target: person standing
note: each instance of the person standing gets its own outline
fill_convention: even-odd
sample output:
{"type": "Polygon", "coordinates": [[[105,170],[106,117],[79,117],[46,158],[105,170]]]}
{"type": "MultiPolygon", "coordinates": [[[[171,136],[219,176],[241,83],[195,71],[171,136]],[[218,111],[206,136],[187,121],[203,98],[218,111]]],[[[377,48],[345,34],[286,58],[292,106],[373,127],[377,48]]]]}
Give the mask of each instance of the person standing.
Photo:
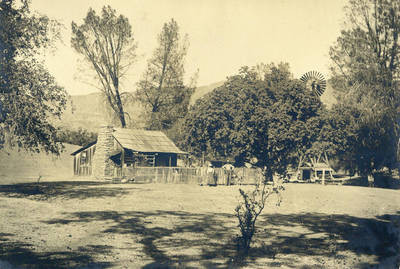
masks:
{"type": "Polygon", "coordinates": [[[231,184],[232,178],[234,167],[232,164],[226,163],[228,164],[226,164],[222,167],[224,170],[226,177],[226,185],[229,186],[231,184]]]}
{"type": "Polygon", "coordinates": [[[374,178],[372,174],[368,174],[367,178],[368,180],[368,186],[370,187],[374,187],[374,178]]]}
{"type": "Polygon", "coordinates": [[[207,184],[210,185],[217,185],[216,179],[215,170],[211,163],[208,164],[207,173],[207,184]]]}

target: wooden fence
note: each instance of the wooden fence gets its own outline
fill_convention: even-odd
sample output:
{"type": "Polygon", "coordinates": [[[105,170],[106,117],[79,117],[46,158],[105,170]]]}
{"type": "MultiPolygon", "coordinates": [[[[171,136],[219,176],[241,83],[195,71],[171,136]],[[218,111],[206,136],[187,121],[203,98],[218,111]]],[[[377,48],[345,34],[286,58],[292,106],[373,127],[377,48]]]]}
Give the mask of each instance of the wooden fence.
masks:
{"type": "Polygon", "coordinates": [[[135,182],[156,183],[198,183],[199,178],[196,172],[196,168],[170,167],[139,167],[131,168],[133,167],[128,167],[123,170],[123,177],[130,179],[134,179],[135,182]]]}
{"type": "MultiPolygon", "coordinates": [[[[124,178],[130,179],[134,179],[135,182],[152,183],[173,183],[196,184],[201,184],[205,185],[209,184],[226,185],[228,176],[227,172],[221,168],[214,168],[214,172],[213,179],[210,180],[210,176],[207,172],[207,167],[194,168],[180,167],[128,167],[123,169],[122,173],[124,178]]],[[[259,170],[250,168],[234,168],[233,174],[230,184],[242,184],[246,185],[250,184],[254,184],[261,179],[261,174],[259,170]]]]}

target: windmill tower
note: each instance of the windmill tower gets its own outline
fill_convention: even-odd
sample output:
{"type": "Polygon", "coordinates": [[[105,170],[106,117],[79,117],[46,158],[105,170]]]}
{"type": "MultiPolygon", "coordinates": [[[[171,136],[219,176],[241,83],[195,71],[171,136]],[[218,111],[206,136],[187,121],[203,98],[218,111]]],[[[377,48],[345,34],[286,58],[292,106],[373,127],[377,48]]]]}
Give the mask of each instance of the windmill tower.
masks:
{"type": "MultiPolygon", "coordinates": [[[[321,152],[317,154],[319,156],[312,156],[308,158],[304,155],[300,157],[299,164],[298,164],[296,176],[300,178],[313,181],[319,178],[322,180],[322,184],[325,184],[326,173],[328,173],[329,178],[332,178],[333,169],[330,167],[328,158],[326,152],[321,152]]],[[[323,75],[319,72],[314,70],[315,71],[310,71],[304,74],[300,79],[304,84],[305,82],[306,89],[313,93],[319,99],[326,89],[326,80],[323,75]]]]}

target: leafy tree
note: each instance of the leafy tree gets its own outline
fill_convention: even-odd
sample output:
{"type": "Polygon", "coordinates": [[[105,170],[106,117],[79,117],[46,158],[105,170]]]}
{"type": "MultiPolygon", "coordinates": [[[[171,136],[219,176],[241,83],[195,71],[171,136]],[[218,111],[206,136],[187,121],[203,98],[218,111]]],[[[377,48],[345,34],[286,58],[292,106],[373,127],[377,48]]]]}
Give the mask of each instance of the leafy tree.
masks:
{"type": "Polygon", "coordinates": [[[281,64],[277,66],[272,64],[267,68],[262,81],[257,70],[246,67],[241,68],[238,75],[230,77],[223,85],[196,102],[187,115],[182,132],[184,136],[181,146],[198,156],[206,153],[208,158],[227,159],[234,160],[237,164],[242,164],[254,157],[258,159],[257,166],[269,168],[265,176],[270,178],[274,172],[284,175],[288,166],[297,164],[299,157],[303,155],[317,138],[321,127],[321,121],[319,115],[322,105],[318,98],[305,89],[304,85],[298,80],[293,79],[287,65],[281,64]]]}
{"type": "Polygon", "coordinates": [[[180,118],[186,114],[191,96],[194,90],[194,80],[191,86],[185,86],[183,81],[185,72],[184,67],[184,63],[188,47],[188,39],[186,35],[182,41],[179,32],[179,28],[177,23],[173,18],[171,21],[164,24],[161,32],[158,37],[159,46],[155,50],[152,57],[148,62],[147,68],[138,84],[137,96],[139,100],[145,108],[148,118],[147,128],[152,129],[169,129],[180,118]]]}
{"type": "Polygon", "coordinates": [[[396,157],[396,139],[396,128],[393,121],[394,116],[392,109],[373,98],[368,94],[369,90],[368,88],[363,91],[359,89],[357,91],[353,91],[327,114],[326,120],[321,132],[320,140],[328,143],[330,149],[341,161],[342,167],[352,172],[356,172],[362,175],[370,175],[375,170],[379,170],[385,166],[391,168],[395,167],[396,157]],[[393,128],[386,128],[389,126],[393,128]]]}
{"type": "Polygon", "coordinates": [[[19,1],[5,0],[0,2],[0,115],[0,135],[1,145],[7,143],[12,146],[17,146],[31,151],[38,152],[43,149],[47,152],[58,154],[62,147],[56,140],[57,131],[49,119],[53,117],[60,117],[65,108],[66,100],[66,93],[61,87],[57,85],[54,78],[39,59],[42,53],[48,49],[59,34],[57,22],[51,20],[47,17],[34,14],[29,10],[28,1],[19,1]]]}
{"type": "Polygon", "coordinates": [[[333,64],[331,69],[334,75],[334,84],[336,89],[347,92],[350,85],[361,83],[365,85],[375,86],[379,85],[382,87],[373,89],[376,91],[382,91],[382,95],[392,99],[394,98],[396,89],[395,80],[399,78],[399,44],[398,40],[400,31],[400,3],[397,1],[383,0],[350,0],[349,4],[346,8],[347,12],[347,25],[346,29],[342,31],[335,45],[331,47],[330,54],[333,64]]]}
{"type": "Polygon", "coordinates": [[[116,11],[109,6],[103,7],[101,16],[97,15],[93,9],[89,9],[83,24],[79,26],[74,22],[72,22],[72,35],[71,42],[72,46],[77,52],[83,56],[89,66],[95,71],[97,80],[100,86],[99,88],[104,94],[109,105],[119,119],[122,127],[126,127],[125,113],[123,106],[123,97],[128,94],[121,92],[121,80],[135,59],[135,51],[136,47],[132,33],[132,28],[127,18],[122,15],[117,16],[116,11]]]}
{"type": "Polygon", "coordinates": [[[82,146],[86,145],[89,143],[96,141],[97,137],[97,134],[86,130],[81,128],[76,129],[78,130],[73,130],[65,128],[60,128],[57,135],[57,139],[59,142],[82,146]]]}
{"type": "Polygon", "coordinates": [[[396,150],[398,138],[398,127],[399,85],[398,81],[400,68],[399,62],[400,5],[399,1],[379,0],[351,0],[347,8],[347,19],[348,23],[346,29],[342,31],[335,45],[331,47],[330,54],[332,61],[333,86],[337,90],[340,101],[338,107],[333,110],[329,127],[340,125],[343,130],[336,129],[336,138],[342,139],[346,129],[348,139],[340,142],[346,150],[338,149],[339,157],[348,160],[354,160],[355,169],[364,175],[371,174],[374,169],[378,169],[384,166],[393,167],[396,157],[396,150]],[[342,125],[343,121],[347,122],[346,126],[342,125]]]}

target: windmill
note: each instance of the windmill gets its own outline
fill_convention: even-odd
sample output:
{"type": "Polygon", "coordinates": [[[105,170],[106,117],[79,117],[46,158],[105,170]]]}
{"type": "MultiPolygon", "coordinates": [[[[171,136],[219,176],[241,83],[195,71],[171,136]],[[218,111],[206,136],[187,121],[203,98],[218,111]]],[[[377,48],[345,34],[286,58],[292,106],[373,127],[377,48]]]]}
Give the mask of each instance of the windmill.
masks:
{"type": "MultiPolygon", "coordinates": [[[[327,172],[328,178],[333,179],[333,169],[330,167],[328,158],[326,152],[322,151],[321,153],[316,153],[317,156],[305,156],[308,154],[303,154],[300,158],[295,176],[297,179],[314,181],[317,179],[321,179],[323,184],[325,184],[325,177],[327,172]],[[323,154],[324,160],[320,160],[323,154]],[[309,162],[306,162],[308,158],[309,162]]],[[[300,79],[304,84],[305,82],[306,89],[314,93],[317,97],[321,97],[324,92],[326,88],[326,80],[322,74],[317,71],[309,71],[303,75],[300,79]]]]}
{"type": "Polygon", "coordinates": [[[299,79],[306,84],[306,88],[313,92],[316,96],[320,97],[322,95],[326,88],[326,81],[323,75],[317,71],[310,71],[306,73],[299,79]]]}

